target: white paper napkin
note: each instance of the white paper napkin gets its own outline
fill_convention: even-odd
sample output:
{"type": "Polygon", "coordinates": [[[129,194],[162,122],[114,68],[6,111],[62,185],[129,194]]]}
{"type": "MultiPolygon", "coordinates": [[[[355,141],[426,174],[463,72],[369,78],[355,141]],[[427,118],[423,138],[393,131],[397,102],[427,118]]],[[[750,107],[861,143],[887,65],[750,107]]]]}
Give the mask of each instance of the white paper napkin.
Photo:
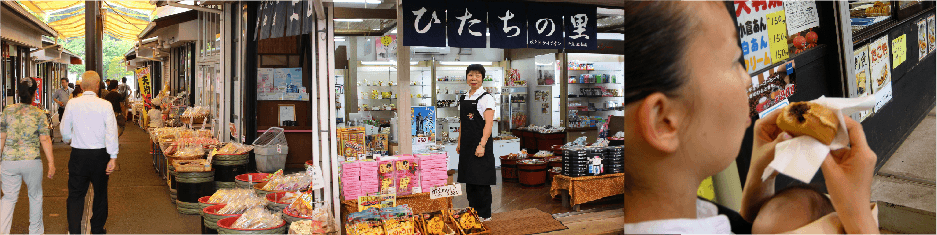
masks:
{"type": "Polygon", "coordinates": [[[812,102],[826,107],[834,111],[834,112],[839,119],[838,130],[837,134],[830,145],[825,145],[812,137],[806,136],[802,136],[778,143],[775,149],[775,155],[774,159],[767,167],[761,179],[765,180],[776,171],[806,183],[809,183],[818,170],[830,151],[845,148],[849,143],[849,138],[843,115],[848,115],[853,113],[870,109],[875,106],[876,100],[874,96],[870,96],[855,98],[830,98],[822,96],[812,102]]]}

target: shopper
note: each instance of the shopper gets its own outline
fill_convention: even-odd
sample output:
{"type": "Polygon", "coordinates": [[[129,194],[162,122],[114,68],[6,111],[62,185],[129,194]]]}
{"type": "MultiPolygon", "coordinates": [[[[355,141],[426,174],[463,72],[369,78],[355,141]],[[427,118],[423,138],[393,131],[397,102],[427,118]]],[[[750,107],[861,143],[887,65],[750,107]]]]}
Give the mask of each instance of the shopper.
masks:
{"type": "Polygon", "coordinates": [[[117,89],[118,92],[124,97],[122,102],[121,103],[122,110],[124,110],[120,113],[124,116],[125,120],[129,119],[129,114],[130,110],[129,106],[129,102],[131,99],[131,89],[129,85],[127,83],[127,77],[123,77],[122,79],[121,77],[121,82],[117,89]]]}
{"type": "Polygon", "coordinates": [[[0,149],[2,149],[2,161],[0,161],[0,180],[2,180],[2,188],[3,196],[0,200],[0,234],[10,234],[14,209],[18,198],[22,182],[26,183],[29,202],[29,234],[44,234],[43,215],[43,197],[42,180],[43,168],[40,153],[40,145],[47,159],[48,169],[47,177],[51,179],[55,174],[54,160],[48,120],[44,111],[31,105],[37,86],[34,80],[27,79],[20,82],[17,91],[20,103],[7,106],[0,115],[0,149]]]}
{"type": "MultiPolygon", "coordinates": [[[[96,234],[106,233],[104,228],[108,212],[107,207],[108,193],[107,186],[109,175],[115,170],[118,151],[118,129],[114,112],[111,104],[105,100],[97,97],[94,90],[88,90],[80,97],[73,99],[66,108],[61,127],[64,142],[70,142],[72,149],[69,162],[69,171],[67,207],[67,213],[68,227],[71,234],[80,234],[82,216],[84,209],[84,199],[90,183],[94,186],[94,194],[90,224],[91,233],[96,234]]],[[[96,72],[88,71],[83,74],[82,87],[99,87],[100,78],[96,72]]]]}
{"type": "Polygon", "coordinates": [[[59,121],[61,121],[62,116],[64,112],[64,109],[68,101],[71,97],[70,96],[71,91],[68,85],[68,78],[61,78],[60,80],[62,87],[54,92],[52,99],[58,104],[58,110],[59,121]]]}
{"type": "Polygon", "coordinates": [[[493,151],[493,141],[491,135],[495,104],[493,96],[481,88],[485,74],[485,68],[477,63],[467,66],[466,73],[466,81],[470,88],[469,93],[460,97],[459,107],[460,111],[460,134],[458,138],[457,152],[459,153],[458,182],[466,184],[466,192],[470,207],[475,208],[479,216],[485,221],[489,220],[491,216],[491,207],[492,199],[491,186],[496,184],[495,162],[493,151]]]}
{"type": "Polygon", "coordinates": [[[123,115],[122,108],[123,101],[125,100],[125,96],[118,92],[118,82],[115,80],[108,80],[107,90],[110,92],[103,98],[111,104],[115,114],[118,127],[118,136],[122,135],[126,123],[126,119],[123,115]]]}
{"type": "MultiPolygon", "coordinates": [[[[775,144],[792,137],[775,126],[778,111],[763,117],[754,124],[753,154],[743,192],[741,213],[727,213],[725,208],[697,198],[696,191],[703,180],[727,168],[737,156],[747,127],[751,126],[746,91],[751,84],[741,57],[742,53],[728,4],[721,2],[625,2],[626,32],[629,37],[624,46],[627,58],[625,94],[625,154],[624,233],[708,233],[713,234],[750,233],[752,221],[764,201],[773,196],[775,173],[765,182],[760,178],[766,167],[773,159],[775,144]]],[[[847,233],[878,233],[870,208],[871,182],[876,156],[868,147],[861,125],[844,116],[850,137],[851,150],[835,151],[825,159],[821,167],[830,198],[847,233]]]]}
{"type": "Polygon", "coordinates": [[[71,99],[73,99],[81,96],[83,92],[83,91],[80,84],[81,81],[78,81],[79,84],[76,84],[75,87],[72,91],[71,95],[71,99]]]}

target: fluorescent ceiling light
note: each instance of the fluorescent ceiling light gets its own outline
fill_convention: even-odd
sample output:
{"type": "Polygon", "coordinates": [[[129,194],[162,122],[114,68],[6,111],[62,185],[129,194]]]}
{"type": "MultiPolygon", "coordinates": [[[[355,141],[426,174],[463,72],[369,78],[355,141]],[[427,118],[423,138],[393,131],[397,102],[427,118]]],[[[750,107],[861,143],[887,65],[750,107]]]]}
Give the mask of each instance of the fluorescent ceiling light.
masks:
{"type": "Polygon", "coordinates": [[[443,65],[469,65],[473,64],[488,65],[492,65],[493,63],[494,62],[474,61],[440,61],[439,63],[443,65]]]}
{"type": "MultiPolygon", "coordinates": [[[[398,63],[395,61],[362,61],[360,62],[364,65],[395,65],[398,63]]],[[[419,62],[414,61],[410,61],[409,64],[411,65],[415,65],[419,62]]]]}
{"type": "Polygon", "coordinates": [[[363,22],[363,19],[334,19],[334,21],[341,22],[363,22]]]}
{"type": "Polygon", "coordinates": [[[343,37],[336,37],[332,40],[337,41],[344,41],[347,40],[343,37]]]}
{"type": "Polygon", "coordinates": [[[596,38],[599,39],[619,40],[624,41],[624,34],[616,33],[598,33],[596,38]]]}

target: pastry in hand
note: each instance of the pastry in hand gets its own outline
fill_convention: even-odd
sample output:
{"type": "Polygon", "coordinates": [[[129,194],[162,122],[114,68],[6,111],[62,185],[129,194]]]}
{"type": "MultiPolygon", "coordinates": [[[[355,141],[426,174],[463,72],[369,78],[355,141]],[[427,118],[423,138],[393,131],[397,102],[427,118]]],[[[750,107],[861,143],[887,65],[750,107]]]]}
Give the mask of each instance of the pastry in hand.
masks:
{"type": "Polygon", "coordinates": [[[778,127],[795,137],[803,135],[808,135],[827,145],[831,144],[837,133],[839,120],[833,111],[821,105],[809,102],[795,102],[782,109],[780,114],[776,121],[778,127]]]}

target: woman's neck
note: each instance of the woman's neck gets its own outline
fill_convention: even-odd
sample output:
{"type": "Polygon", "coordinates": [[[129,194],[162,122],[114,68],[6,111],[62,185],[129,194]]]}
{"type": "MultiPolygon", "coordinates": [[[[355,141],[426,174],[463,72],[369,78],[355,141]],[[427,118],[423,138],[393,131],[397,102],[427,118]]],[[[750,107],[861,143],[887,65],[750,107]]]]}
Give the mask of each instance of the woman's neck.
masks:
{"type": "MultiPolygon", "coordinates": [[[[692,176],[684,175],[666,168],[654,167],[649,164],[644,167],[644,172],[656,172],[645,176],[631,175],[630,181],[638,184],[629,186],[624,195],[624,223],[632,223],[669,219],[697,219],[696,210],[697,190],[702,180],[693,180],[692,176]],[[670,173],[658,174],[661,172],[668,172],[670,173]]],[[[626,172],[626,177],[630,177],[626,172]]]]}
{"type": "Polygon", "coordinates": [[[474,92],[477,92],[480,87],[470,87],[470,89],[469,94],[472,95],[476,93],[474,92]]]}

